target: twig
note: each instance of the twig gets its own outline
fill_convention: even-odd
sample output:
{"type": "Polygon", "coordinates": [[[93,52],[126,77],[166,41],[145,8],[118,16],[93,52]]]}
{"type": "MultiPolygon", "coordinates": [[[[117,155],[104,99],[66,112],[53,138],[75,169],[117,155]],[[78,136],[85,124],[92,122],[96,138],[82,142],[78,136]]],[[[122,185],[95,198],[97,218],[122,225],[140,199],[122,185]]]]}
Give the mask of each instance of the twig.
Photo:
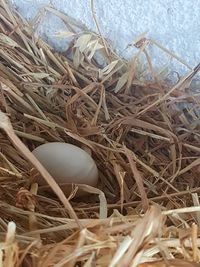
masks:
{"type": "Polygon", "coordinates": [[[92,0],[90,0],[91,8],[94,21],[98,31],[103,43],[106,53],[110,61],[111,61],[110,59],[110,55],[108,50],[107,47],[105,40],[102,34],[97,20],[96,13],[94,5],[94,1],[92,0]]]}

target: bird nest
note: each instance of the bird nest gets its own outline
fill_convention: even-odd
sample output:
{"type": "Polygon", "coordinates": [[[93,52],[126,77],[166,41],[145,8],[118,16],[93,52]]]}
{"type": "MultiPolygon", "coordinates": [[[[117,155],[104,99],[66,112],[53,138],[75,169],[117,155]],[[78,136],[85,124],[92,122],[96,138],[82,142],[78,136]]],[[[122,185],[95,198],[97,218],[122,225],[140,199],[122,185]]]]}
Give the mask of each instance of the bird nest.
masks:
{"type": "MultiPolygon", "coordinates": [[[[199,235],[200,213],[198,192],[200,192],[199,99],[190,89],[193,76],[198,72],[199,66],[189,70],[185,76],[175,81],[168,81],[165,70],[154,71],[147,47],[156,44],[167,53],[170,53],[154,41],[142,36],[132,44],[138,51],[130,61],[120,58],[111,48],[101,34],[95,34],[80,26],[73,20],[48,6],[44,10],[60,17],[66,23],[66,32],[59,32],[56,38],[66,37],[70,41],[69,48],[65,53],[58,53],[37,36],[32,26],[25,21],[2,0],[0,6],[0,148],[0,205],[1,209],[0,228],[1,245],[0,264],[7,267],[20,266],[85,266],[119,267],[124,266],[200,266],[200,240],[199,235]],[[41,144],[54,141],[70,143],[83,148],[91,154],[99,169],[99,188],[75,184],[69,198],[64,195],[62,189],[30,151],[41,144]],[[47,182],[49,190],[45,190],[35,182],[35,172],[40,173],[47,182]],[[75,198],[78,189],[90,193],[87,197],[75,198]],[[146,63],[141,60],[142,54],[146,59],[146,63]]],[[[44,14],[40,13],[34,22],[35,26],[44,14]]],[[[98,25],[93,6],[94,22],[98,25]]],[[[172,54],[178,61],[184,63],[172,54]]]]}

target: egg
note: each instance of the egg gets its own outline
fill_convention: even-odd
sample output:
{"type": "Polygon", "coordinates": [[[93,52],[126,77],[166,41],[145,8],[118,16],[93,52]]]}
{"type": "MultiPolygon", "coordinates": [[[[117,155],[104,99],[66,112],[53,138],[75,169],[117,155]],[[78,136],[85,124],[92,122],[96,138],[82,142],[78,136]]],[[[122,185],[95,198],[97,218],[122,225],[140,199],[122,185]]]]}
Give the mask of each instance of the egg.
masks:
{"type": "MultiPolygon", "coordinates": [[[[42,144],[32,151],[34,155],[52,176],[58,184],[66,183],[71,184],[84,184],[96,187],[98,182],[98,170],[96,165],[94,161],[90,155],[82,149],[74,145],[66,143],[56,142],[42,144]]],[[[45,180],[40,178],[39,180],[39,184],[44,185],[46,184],[45,180]]],[[[70,190],[69,189],[67,193],[68,195],[70,190]]]]}

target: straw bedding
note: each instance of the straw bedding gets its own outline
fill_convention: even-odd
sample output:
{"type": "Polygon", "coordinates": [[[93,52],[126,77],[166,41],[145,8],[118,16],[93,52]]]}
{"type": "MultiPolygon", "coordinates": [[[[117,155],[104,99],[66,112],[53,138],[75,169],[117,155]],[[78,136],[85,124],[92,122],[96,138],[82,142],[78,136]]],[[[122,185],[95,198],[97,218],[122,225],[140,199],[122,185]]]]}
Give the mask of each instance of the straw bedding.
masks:
{"type": "MultiPolygon", "coordinates": [[[[142,37],[133,44],[138,48],[138,53],[128,62],[120,58],[109,46],[102,36],[90,32],[80,26],[70,18],[49,7],[42,12],[50,12],[62,18],[66,25],[66,32],[59,33],[55,38],[67,37],[72,42],[65,54],[58,54],[46,43],[37,37],[33,28],[9,7],[8,3],[2,0],[0,6],[0,153],[0,236],[1,240],[0,259],[0,266],[88,266],[141,266],[199,266],[200,254],[199,248],[200,244],[199,233],[200,216],[199,199],[200,186],[199,175],[200,171],[199,120],[198,114],[199,100],[189,89],[192,79],[199,70],[199,66],[189,70],[187,75],[178,79],[174,85],[167,82],[165,70],[157,72],[153,69],[147,49],[148,45],[157,45],[152,41],[142,37]],[[97,163],[100,175],[98,189],[83,185],[75,185],[70,197],[66,198],[59,187],[49,174],[30,152],[40,144],[55,141],[71,143],[87,150],[97,163]],[[45,187],[38,186],[35,176],[36,171],[41,173],[49,185],[45,187]],[[89,197],[75,198],[78,189],[89,192],[89,197]],[[141,55],[145,57],[147,64],[142,64],[141,55]],[[182,104],[185,109],[179,109],[182,104]]],[[[44,14],[39,13],[32,25],[37,25],[44,14]]],[[[93,10],[96,25],[98,23],[93,10]]]]}

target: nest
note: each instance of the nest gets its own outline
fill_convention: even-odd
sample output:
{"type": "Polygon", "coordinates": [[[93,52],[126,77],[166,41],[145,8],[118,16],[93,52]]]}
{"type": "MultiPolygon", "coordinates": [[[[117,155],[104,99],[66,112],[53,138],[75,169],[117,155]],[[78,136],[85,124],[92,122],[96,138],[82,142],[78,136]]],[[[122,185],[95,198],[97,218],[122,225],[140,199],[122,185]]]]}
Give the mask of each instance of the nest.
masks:
{"type": "MultiPolygon", "coordinates": [[[[1,211],[0,226],[1,248],[0,258],[1,266],[85,266],[119,267],[124,266],[200,266],[200,244],[199,233],[200,215],[199,200],[200,184],[199,177],[200,169],[199,122],[198,109],[200,104],[197,96],[191,93],[190,86],[192,78],[199,71],[199,66],[189,69],[189,73],[174,84],[167,82],[165,70],[157,72],[153,69],[147,49],[149,44],[158,45],[157,43],[142,36],[133,44],[139,52],[128,62],[117,55],[109,46],[102,36],[90,32],[68,17],[49,7],[44,9],[63,19],[68,30],[57,34],[59,38],[66,37],[70,39],[69,49],[64,54],[56,52],[35,34],[33,27],[25,21],[2,0],[0,6],[0,140],[1,144],[0,159],[0,203],[1,211]],[[31,151],[40,144],[53,141],[71,143],[88,150],[97,164],[100,175],[98,189],[83,185],[75,185],[69,199],[65,196],[59,186],[33,155],[31,151]],[[46,193],[34,180],[35,171],[40,172],[48,184],[50,190],[46,193]],[[75,199],[77,189],[90,192],[89,197],[75,199]],[[147,64],[141,63],[141,55],[145,56],[147,64]]],[[[35,17],[34,26],[39,22],[43,13],[35,17]]],[[[98,25],[93,6],[93,13],[97,27],[98,25]]]]}

